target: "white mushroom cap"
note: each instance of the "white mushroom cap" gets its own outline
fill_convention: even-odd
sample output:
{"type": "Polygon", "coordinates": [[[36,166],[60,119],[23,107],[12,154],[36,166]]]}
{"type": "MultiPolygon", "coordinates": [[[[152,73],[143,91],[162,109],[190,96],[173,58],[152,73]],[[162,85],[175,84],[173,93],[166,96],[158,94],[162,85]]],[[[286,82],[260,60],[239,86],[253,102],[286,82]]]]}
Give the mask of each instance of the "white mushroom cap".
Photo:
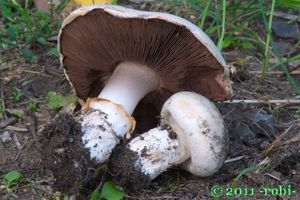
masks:
{"type": "Polygon", "coordinates": [[[224,125],[223,118],[214,104],[207,99],[207,98],[192,92],[179,92],[170,97],[165,103],[162,109],[161,116],[162,117],[161,124],[168,124],[177,135],[179,142],[179,146],[185,154],[182,161],[173,164],[178,164],[188,158],[181,166],[188,171],[197,176],[207,176],[211,175],[219,169],[223,163],[225,159],[228,147],[228,137],[224,125]]]}

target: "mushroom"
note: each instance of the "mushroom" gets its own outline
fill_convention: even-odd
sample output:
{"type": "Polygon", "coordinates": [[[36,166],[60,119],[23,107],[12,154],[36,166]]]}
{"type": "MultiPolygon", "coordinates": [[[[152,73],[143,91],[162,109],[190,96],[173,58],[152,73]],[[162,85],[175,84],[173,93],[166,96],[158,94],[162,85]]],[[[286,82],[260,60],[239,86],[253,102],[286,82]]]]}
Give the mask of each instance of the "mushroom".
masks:
{"type": "Polygon", "coordinates": [[[193,92],[179,92],[171,96],[164,104],[161,113],[161,121],[159,126],[131,140],[125,147],[125,149],[119,148],[112,156],[110,163],[110,167],[113,174],[122,179],[124,184],[141,186],[147,185],[152,180],[172,166],[179,165],[184,169],[197,176],[204,177],[209,176],[216,172],[222,165],[226,157],[228,146],[228,137],[222,117],[215,105],[205,97],[193,92]]]}
{"type": "Polygon", "coordinates": [[[198,27],[184,19],[170,14],[141,11],[110,5],[97,5],[78,9],[72,12],[64,21],[58,37],[58,47],[60,54],[60,58],[66,74],[78,97],[85,102],[80,120],[82,128],[82,140],[84,147],[88,150],[91,160],[101,163],[108,159],[113,149],[126,135],[128,139],[135,126],[135,121],[131,116],[139,101],[143,98],[159,107],[173,93],[184,90],[198,92],[211,99],[220,100],[227,99],[231,91],[230,82],[228,78],[228,68],[221,54],[212,41],[198,27]]]}

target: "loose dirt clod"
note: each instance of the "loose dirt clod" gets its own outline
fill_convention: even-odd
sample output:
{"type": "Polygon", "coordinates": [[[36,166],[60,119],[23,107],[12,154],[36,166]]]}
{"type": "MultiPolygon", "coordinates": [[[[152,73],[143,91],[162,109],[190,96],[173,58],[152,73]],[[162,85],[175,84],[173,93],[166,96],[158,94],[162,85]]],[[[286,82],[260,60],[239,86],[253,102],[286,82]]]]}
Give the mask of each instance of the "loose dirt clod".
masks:
{"type": "Polygon", "coordinates": [[[57,190],[67,194],[75,194],[79,196],[83,194],[87,194],[93,190],[96,186],[98,178],[99,174],[96,169],[96,165],[90,160],[86,151],[81,143],[81,127],[79,123],[75,121],[74,117],[68,114],[62,114],[54,119],[52,123],[45,127],[40,136],[40,149],[43,161],[43,168],[51,170],[55,179],[53,187],[57,190]]]}

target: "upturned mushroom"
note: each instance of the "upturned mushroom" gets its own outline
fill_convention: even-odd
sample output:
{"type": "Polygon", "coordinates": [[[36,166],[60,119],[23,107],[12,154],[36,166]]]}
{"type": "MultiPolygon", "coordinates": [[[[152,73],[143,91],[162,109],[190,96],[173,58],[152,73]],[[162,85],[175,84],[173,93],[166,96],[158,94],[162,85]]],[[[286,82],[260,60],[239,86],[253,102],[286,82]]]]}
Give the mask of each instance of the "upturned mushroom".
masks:
{"type": "Polygon", "coordinates": [[[226,157],[228,146],[228,137],[222,117],[215,105],[206,98],[193,92],[180,92],[171,96],[165,103],[161,112],[161,121],[159,126],[133,139],[123,148],[118,149],[112,156],[110,165],[112,172],[122,180],[122,184],[135,185],[147,185],[152,180],[172,166],[180,165],[184,169],[197,176],[204,177],[209,176],[216,172],[222,165],[226,157]]]}
{"type": "Polygon", "coordinates": [[[125,136],[129,138],[135,126],[135,121],[131,116],[139,101],[145,97],[145,101],[150,101],[159,107],[173,93],[184,90],[197,92],[211,99],[220,100],[227,99],[231,90],[227,66],[219,51],[211,40],[198,27],[186,20],[170,14],[140,11],[109,5],[96,5],[75,10],[65,20],[60,31],[58,40],[61,62],[64,67],[66,75],[75,89],[77,96],[85,102],[81,119],[82,133],[82,141],[85,148],[89,150],[90,158],[98,163],[102,163],[108,159],[113,149],[125,136]]]}

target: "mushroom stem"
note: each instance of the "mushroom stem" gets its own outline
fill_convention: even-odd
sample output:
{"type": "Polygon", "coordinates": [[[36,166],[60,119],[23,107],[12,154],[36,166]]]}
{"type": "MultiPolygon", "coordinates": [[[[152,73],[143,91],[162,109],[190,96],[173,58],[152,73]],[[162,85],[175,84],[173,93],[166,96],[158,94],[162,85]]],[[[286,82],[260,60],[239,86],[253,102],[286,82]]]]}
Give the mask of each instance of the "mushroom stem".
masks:
{"type": "Polygon", "coordinates": [[[117,66],[107,84],[97,98],[87,100],[86,104],[83,108],[84,112],[81,118],[82,135],[81,139],[85,148],[89,150],[90,158],[98,163],[102,163],[106,161],[114,148],[125,135],[129,138],[131,133],[135,127],[135,121],[131,116],[138,102],[148,93],[159,88],[160,83],[154,71],[143,65],[126,62],[123,62],[117,66]]]}
{"type": "Polygon", "coordinates": [[[158,127],[159,128],[154,128],[143,134],[133,139],[127,146],[128,150],[135,153],[133,155],[137,155],[137,159],[134,163],[133,167],[143,176],[146,175],[148,180],[151,181],[160,174],[165,171],[173,165],[182,162],[187,159],[188,159],[189,155],[183,148],[180,148],[179,142],[176,138],[177,134],[168,131],[158,127]]]}
{"type": "Polygon", "coordinates": [[[207,98],[192,92],[179,92],[170,97],[165,103],[161,112],[161,125],[157,128],[152,129],[134,139],[125,146],[124,152],[128,152],[136,157],[128,164],[125,154],[123,159],[119,159],[117,163],[113,163],[115,159],[113,154],[112,161],[112,171],[115,173],[114,166],[129,166],[133,169],[122,169],[126,174],[116,174],[120,176],[127,176],[129,182],[141,179],[145,180],[145,176],[149,182],[171,166],[179,165],[192,174],[203,177],[211,175],[217,171],[224,162],[228,146],[228,137],[224,125],[223,119],[217,108],[207,98]],[[121,162],[127,162],[126,164],[121,162]]]}
{"type": "Polygon", "coordinates": [[[159,88],[160,82],[157,76],[154,71],[146,66],[139,64],[127,62],[122,62],[124,63],[120,63],[114,71],[108,82],[105,86],[101,92],[98,97],[109,100],[117,104],[122,105],[128,114],[131,115],[138,103],[146,94],[159,88]]]}

